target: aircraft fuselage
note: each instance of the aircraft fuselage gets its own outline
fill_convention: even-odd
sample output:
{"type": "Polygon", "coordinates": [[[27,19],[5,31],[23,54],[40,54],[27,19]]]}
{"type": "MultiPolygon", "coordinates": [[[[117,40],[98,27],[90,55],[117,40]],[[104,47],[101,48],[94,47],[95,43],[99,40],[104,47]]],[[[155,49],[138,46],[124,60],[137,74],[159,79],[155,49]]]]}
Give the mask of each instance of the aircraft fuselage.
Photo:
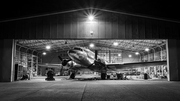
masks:
{"type": "MultiPolygon", "coordinates": [[[[88,49],[84,49],[81,47],[75,47],[74,49],[70,50],[67,52],[69,57],[76,63],[72,66],[80,69],[81,68],[82,70],[85,69],[89,69],[93,71],[100,72],[101,67],[100,69],[100,67],[96,65],[91,65],[93,64],[95,60],[95,56],[94,52],[93,52],[88,49]],[[81,67],[79,67],[80,65],[81,67]],[[89,67],[91,68],[88,68],[89,67]]],[[[102,59],[98,56],[97,55],[98,59],[96,60],[101,61],[101,63],[105,65],[105,63],[103,59],[102,59]]]]}

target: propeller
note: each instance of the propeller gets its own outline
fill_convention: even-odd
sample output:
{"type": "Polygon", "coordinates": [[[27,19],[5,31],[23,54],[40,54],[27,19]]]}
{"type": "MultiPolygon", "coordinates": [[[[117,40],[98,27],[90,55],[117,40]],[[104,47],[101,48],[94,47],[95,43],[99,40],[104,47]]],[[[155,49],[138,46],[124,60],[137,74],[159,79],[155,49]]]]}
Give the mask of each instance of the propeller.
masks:
{"type": "Polygon", "coordinates": [[[62,61],[62,65],[65,66],[66,66],[69,61],[71,61],[71,59],[62,59],[61,56],[58,56],[58,58],[62,61]]]}
{"type": "Polygon", "coordinates": [[[58,57],[62,62],[63,58],[62,60],[61,56],[58,56],[58,57]]]}
{"type": "Polygon", "coordinates": [[[61,60],[59,61],[62,61],[61,65],[62,63],[62,68],[60,69],[60,73],[62,73],[63,67],[64,65],[65,67],[70,60],[71,62],[71,59],[62,59],[61,56],[59,56],[57,57],[61,60]]]}

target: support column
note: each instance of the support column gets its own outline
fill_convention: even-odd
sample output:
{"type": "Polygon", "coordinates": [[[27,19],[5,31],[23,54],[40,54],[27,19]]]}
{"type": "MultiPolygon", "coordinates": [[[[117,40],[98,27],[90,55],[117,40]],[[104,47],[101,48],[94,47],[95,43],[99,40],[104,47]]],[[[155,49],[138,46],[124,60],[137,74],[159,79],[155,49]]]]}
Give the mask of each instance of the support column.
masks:
{"type": "Polygon", "coordinates": [[[161,51],[160,52],[160,61],[162,61],[162,49],[163,51],[162,47],[160,47],[161,51]]]}
{"type": "Polygon", "coordinates": [[[142,58],[141,62],[145,62],[145,58],[144,60],[145,56],[145,55],[142,51],[142,56],[141,60],[142,58]]]}
{"type": "Polygon", "coordinates": [[[168,77],[168,81],[179,81],[180,79],[180,52],[179,54],[180,48],[180,40],[170,39],[169,40],[168,39],[166,43],[167,51],[167,61],[168,77]]]}
{"type": "Polygon", "coordinates": [[[155,61],[155,49],[153,47],[153,61],[155,61]]]}
{"type": "Polygon", "coordinates": [[[123,50],[121,53],[122,63],[124,63],[123,60],[123,50]]]}
{"type": "Polygon", "coordinates": [[[16,44],[14,40],[12,39],[2,39],[4,40],[0,40],[0,46],[1,44],[0,51],[1,56],[0,59],[0,82],[10,82],[14,81],[14,72],[15,60],[14,62],[15,58],[15,55],[16,51],[15,53],[16,44]]]}
{"type": "Polygon", "coordinates": [[[149,62],[149,50],[147,53],[147,62],[149,62]]]}
{"type": "Polygon", "coordinates": [[[112,63],[111,58],[111,51],[109,49],[109,63],[112,63]]]}

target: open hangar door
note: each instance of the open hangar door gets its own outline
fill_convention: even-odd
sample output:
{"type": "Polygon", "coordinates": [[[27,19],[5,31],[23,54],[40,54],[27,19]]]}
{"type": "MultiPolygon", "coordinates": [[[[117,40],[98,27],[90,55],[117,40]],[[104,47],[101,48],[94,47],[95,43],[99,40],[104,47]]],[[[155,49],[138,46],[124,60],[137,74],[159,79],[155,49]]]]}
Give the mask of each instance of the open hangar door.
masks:
{"type": "MultiPolygon", "coordinates": [[[[45,76],[49,70],[53,70],[55,76],[70,76],[69,68],[75,68],[76,72],[75,78],[82,78],[86,77],[95,78],[100,78],[103,72],[91,68],[100,68],[96,66],[98,62],[94,63],[94,61],[100,59],[104,60],[103,64],[108,65],[106,70],[106,75],[105,79],[124,79],[128,80],[139,79],[166,79],[168,74],[167,64],[166,62],[167,58],[166,45],[166,40],[162,40],[157,40],[17,40],[16,57],[16,68],[16,80],[20,80],[27,74],[32,78],[39,76],[45,76]],[[63,59],[67,60],[71,58],[68,53],[69,50],[73,50],[75,47],[80,49],[78,50],[88,49],[93,52],[92,57],[94,58],[93,62],[89,66],[82,64],[76,61],[74,62],[80,64],[82,68],[77,67],[74,65],[68,63],[63,66],[62,64],[62,60],[57,57],[59,56],[63,59]],[[117,64],[113,68],[112,64],[117,64]],[[164,61],[166,63],[160,63],[164,61]],[[121,74],[121,77],[118,75],[121,74]],[[86,70],[85,67],[83,67],[86,66],[86,70]]],[[[82,57],[81,55],[78,55],[78,59],[82,57]]],[[[83,58],[88,58],[87,55],[83,58]]],[[[85,54],[91,54],[88,52],[85,54]]],[[[103,65],[98,65],[101,67],[103,65]]]]}

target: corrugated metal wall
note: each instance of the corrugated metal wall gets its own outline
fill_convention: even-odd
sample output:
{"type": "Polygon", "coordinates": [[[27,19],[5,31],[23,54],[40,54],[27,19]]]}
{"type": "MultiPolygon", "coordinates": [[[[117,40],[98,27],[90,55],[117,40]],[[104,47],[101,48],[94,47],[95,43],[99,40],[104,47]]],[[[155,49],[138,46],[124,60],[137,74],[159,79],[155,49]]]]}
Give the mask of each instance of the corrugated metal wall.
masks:
{"type": "Polygon", "coordinates": [[[92,39],[90,38],[101,39],[165,39],[178,38],[180,30],[179,32],[180,25],[176,23],[172,23],[170,22],[157,20],[146,18],[138,17],[127,15],[107,12],[103,12],[103,11],[98,15],[96,17],[94,22],[92,23],[89,22],[86,15],[81,11],[77,11],[77,12],[66,13],[46,16],[42,17],[38,17],[27,19],[7,22],[5,23],[0,23],[0,34],[1,38],[6,38],[27,39],[50,39],[48,38],[57,39],[68,39],[85,38],[92,39]],[[93,31],[93,34],[90,34],[90,31],[93,31]]]}

